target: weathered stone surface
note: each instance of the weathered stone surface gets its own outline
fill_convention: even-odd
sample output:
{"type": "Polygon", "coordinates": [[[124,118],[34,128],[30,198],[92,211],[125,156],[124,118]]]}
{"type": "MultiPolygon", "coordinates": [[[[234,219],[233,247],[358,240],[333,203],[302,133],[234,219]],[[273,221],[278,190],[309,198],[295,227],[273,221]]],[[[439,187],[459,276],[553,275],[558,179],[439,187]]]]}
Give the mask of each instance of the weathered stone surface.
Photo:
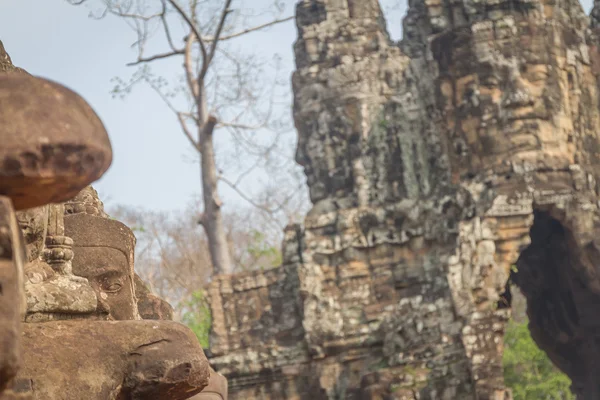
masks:
{"type": "Polygon", "coordinates": [[[216,372],[211,368],[210,373],[209,382],[207,386],[202,390],[202,392],[190,398],[190,400],[228,400],[228,382],[226,378],[222,375],[216,372]]]}
{"type": "MultiPolygon", "coordinates": [[[[597,247],[595,243],[600,220],[597,172],[600,162],[599,60],[597,32],[589,30],[590,22],[576,1],[412,1],[404,21],[404,39],[398,43],[390,42],[377,0],[299,0],[296,15],[299,37],[295,45],[297,69],[293,76],[295,121],[299,136],[296,160],[304,167],[313,205],[303,224],[286,232],[284,265],[276,270],[215,279],[209,291],[214,322],[210,361],[229,378],[231,398],[247,399],[355,399],[507,399],[512,396],[503,381],[501,362],[504,326],[510,315],[509,275],[517,283],[527,298],[531,332],[535,340],[573,381],[573,389],[582,399],[600,398],[600,386],[597,382],[598,332],[593,314],[600,312],[597,247]]],[[[597,25],[597,6],[591,27],[597,25]]]]}
{"type": "MultiPolygon", "coordinates": [[[[0,41],[0,89],[2,93],[0,103],[0,136],[2,144],[0,148],[0,217],[0,335],[2,342],[0,349],[0,397],[2,397],[8,380],[12,379],[22,363],[21,321],[26,318],[26,311],[31,302],[24,289],[24,265],[44,257],[50,262],[58,261],[54,265],[59,271],[61,266],[68,266],[68,251],[58,250],[62,243],[55,242],[60,224],[60,219],[54,219],[56,206],[46,207],[24,212],[17,218],[13,208],[23,208],[29,205],[42,206],[55,197],[46,193],[36,193],[28,184],[27,179],[18,179],[19,172],[13,158],[23,155],[25,161],[36,161],[31,158],[39,149],[36,139],[31,137],[27,124],[27,119],[33,119],[53,115],[53,103],[47,101],[44,105],[48,109],[41,110],[33,108],[21,110],[29,104],[23,95],[27,93],[27,82],[31,82],[29,74],[19,68],[15,67],[0,41]],[[15,120],[11,112],[19,108],[22,114],[14,114],[15,120]],[[15,130],[14,123],[22,125],[15,130]],[[21,228],[26,237],[24,241],[21,228]],[[43,253],[47,250],[51,251],[47,254],[43,253]],[[44,249],[46,243],[48,248],[44,249]]],[[[48,169],[46,165],[42,175],[37,175],[37,183],[46,182],[41,186],[49,192],[59,189],[65,183],[53,181],[57,176],[52,169],[48,169]]],[[[48,135],[40,138],[47,150],[58,144],[56,135],[48,135]]],[[[111,149],[105,132],[97,132],[105,136],[99,140],[107,140],[103,150],[104,155],[110,159],[111,149]]],[[[49,279],[55,272],[49,263],[44,272],[49,279]]],[[[71,190],[79,185],[76,180],[70,180],[71,190]]],[[[53,157],[49,154],[44,154],[44,163],[53,157]]],[[[79,106],[83,106],[84,101],[79,99],[79,106]]],[[[18,398],[29,398],[25,395],[18,398]]],[[[83,178],[90,179],[91,175],[83,178]]]]}
{"type": "Polygon", "coordinates": [[[99,299],[98,314],[117,320],[140,319],[173,320],[173,308],[166,302],[152,293],[140,277],[134,273],[134,252],[136,240],[133,231],[123,224],[110,218],[104,210],[104,206],[95,188],[88,186],[64,205],[66,234],[75,239],[74,252],[77,258],[73,265],[76,275],[88,278],[99,299]]]}
{"type": "Polygon", "coordinates": [[[59,321],[37,324],[24,324],[23,347],[36,351],[26,351],[22,368],[13,383],[13,390],[9,390],[2,399],[12,399],[27,395],[32,399],[72,399],[109,400],[126,399],[171,400],[186,399],[197,393],[207,385],[209,376],[208,363],[194,334],[183,325],[168,321],[59,321]]]}
{"type": "Polygon", "coordinates": [[[101,121],[91,108],[79,95],[56,83],[24,74],[5,74],[0,74],[0,140],[2,144],[0,152],[0,194],[7,196],[13,201],[15,209],[20,210],[68,200],[89,184],[99,178],[108,168],[112,160],[112,154],[109,140],[101,121]]]}
{"type": "Polygon", "coordinates": [[[86,279],[73,274],[71,262],[74,256],[72,238],[64,235],[64,208],[62,204],[41,207],[17,212],[17,217],[25,238],[28,258],[25,267],[25,290],[27,301],[26,322],[38,322],[86,317],[90,317],[96,313],[98,300],[92,287],[86,279]]]}
{"type": "Polygon", "coordinates": [[[19,73],[28,74],[27,72],[20,68],[14,66],[10,57],[8,53],[7,53],[1,40],[0,41],[0,73],[12,73],[14,72],[19,73]]]}
{"type": "Polygon", "coordinates": [[[0,335],[1,339],[0,344],[0,394],[8,381],[16,374],[21,362],[21,352],[20,335],[21,321],[25,312],[25,300],[22,289],[23,283],[23,266],[25,253],[23,243],[11,202],[8,198],[0,196],[0,335]]]}
{"type": "Polygon", "coordinates": [[[139,276],[136,273],[134,278],[135,294],[137,301],[137,305],[139,313],[142,319],[159,320],[172,320],[174,311],[171,305],[151,292],[147,286],[139,276]]]}
{"type": "MultiPolygon", "coordinates": [[[[98,298],[98,318],[104,316],[109,319],[116,320],[148,319],[153,320],[171,320],[173,316],[173,308],[166,302],[153,294],[142,280],[134,271],[134,257],[135,237],[132,231],[122,223],[108,217],[96,191],[91,186],[82,191],[74,198],[65,204],[65,232],[74,239],[76,244],[73,248],[75,253],[74,272],[79,275],[88,278],[98,298]]],[[[193,399],[218,399],[227,400],[227,379],[210,368],[209,384],[193,399]]],[[[159,323],[154,329],[163,329],[159,323]]]]}
{"type": "MultiPolygon", "coordinates": [[[[186,399],[198,393],[208,384],[211,370],[194,334],[183,325],[169,321],[140,321],[135,294],[133,264],[134,234],[122,224],[108,219],[94,189],[86,188],[68,204],[45,204],[69,199],[102,174],[111,162],[110,144],[100,120],[80,97],[58,85],[41,79],[0,74],[0,230],[0,398],[4,400],[114,399],[186,399]],[[74,246],[74,239],[65,230],[65,213],[74,224],[68,225],[81,246],[74,246]],[[22,210],[17,217],[13,210],[13,201],[22,210]],[[135,320],[108,322],[96,319],[135,320]],[[89,228],[80,226],[77,221],[89,223],[89,228]]],[[[154,301],[152,310],[159,318],[172,310],[143,287],[144,302],[154,301]]],[[[0,41],[0,71],[16,72],[0,41]]]]}
{"type": "Polygon", "coordinates": [[[130,229],[119,221],[103,217],[80,213],[65,216],[65,233],[74,240],[75,257],[73,261],[73,272],[77,275],[88,279],[98,296],[98,314],[107,314],[110,319],[121,320],[140,319],[135,296],[134,275],[134,259],[135,237],[130,229]]]}
{"type": "Polygon", "coordinates": [[[84,213],[90,215],[109,218],[105,211],[103,202],[99,199],[97,191],[92,186],[88,186],[82,190],[73,198],[68,201],[64,204],[65,210],[65,215],[77,214],[84,213]]]}

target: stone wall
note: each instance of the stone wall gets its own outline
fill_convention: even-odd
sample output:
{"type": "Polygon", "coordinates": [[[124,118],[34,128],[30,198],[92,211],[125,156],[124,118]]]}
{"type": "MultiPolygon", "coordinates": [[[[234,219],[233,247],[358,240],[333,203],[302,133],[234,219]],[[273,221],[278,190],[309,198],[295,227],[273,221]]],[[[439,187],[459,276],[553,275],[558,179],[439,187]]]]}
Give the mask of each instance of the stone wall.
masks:
{"type": "Polygon", "coordinates": [[[304,167],[313,205],[302,226],[289,227],[284,245],[284,265],[272,271],[217,278],[209,290],[215,323],[211,345],[213,365],[229,378],[232,399],[511,399],[511,393],[504,386],[501,362],[504,326],[510,315],[510,276],[526,295],[533,338],[573,381],[573,390],[586,400],[600,397],[600,387],[595,378],[598,350],[594,313],[600,312],[596,235],[599,220],[597,174],[600,159],[597,38],[579,4],[573,0],[411,1],[404,22],[404,39],[397,44],[391,41],[377,0],[301,0],[296,7],[298,39],[294,46],[297,68],[293,76],[294,114],[299,136],[296,161],[304,167]]]}

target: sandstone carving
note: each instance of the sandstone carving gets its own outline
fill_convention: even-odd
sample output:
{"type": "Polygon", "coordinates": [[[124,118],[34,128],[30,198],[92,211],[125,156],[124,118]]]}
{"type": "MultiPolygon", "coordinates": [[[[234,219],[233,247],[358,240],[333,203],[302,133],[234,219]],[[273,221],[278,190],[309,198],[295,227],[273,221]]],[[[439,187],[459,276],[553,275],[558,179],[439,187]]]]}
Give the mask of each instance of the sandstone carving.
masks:
{"type": "Polygon", "coordinates": [[[2,340],[0,344],[0,396],[7,382],[15,376],[22,362],[20,338],[21,330],[21,321],[25,312],[25,299],[22,288],[23,282],[23,266],[25,253],[20,233],[10,199],[0,195],[0,336],[2,340]]]}
{"type": "Polygon", "coordinates": [[[94,289],[98,298],[98,313],[105,314],[111,319],[118,320],[129,320],[140,319],[135,295],[133,262],[135,243],[135,237],[130,229],[120,222],[112,219],[80,213],[65,216],[66,234],[73,239],[75,246],[74,250],[76,255],[73,264],[74,274],[87,278],[94,289]]]}
{"type": "MultiPolygon", "coordinates": [[[[110,143],[101,122],[84,100],[74,93],[55,83],[18,73],[0,75],[0,264],[0,395],[1,400],[26,399],[36,400],[83,399],[113,400],[122,399],[188,399],[209,384],[210,369],[195,335],[183,325],[170,321],[141,321],[138,311],[133,266],[135,238],[130,230],[119,222],[108,219],[93,189],[86,186],[104,173],[110,164],[112,155],[110,143]],[[76,196],[66,204],[61,202],[76,196]],[[88,227],[99,229],[92,233],[88,227]]],[[[146,290],[139,288],[148,312],[158,316],[169,315],[170,308],[146,290]]],[[[0,66],[4,72],[18,72],[0,42],[0,66]]]]}
{"type": "Polygon", "coordinates": [[[27,74],[27,72],[22,69],[17,67],[13,65],[12,61],[8,53],[7,53],[1,40],[0,41],[0,73],[22,73],[27,74]]]}
{"type": "Polygon", "coordinates": [[[599,399],[596,314],[600,311],[598,276],[599,189],[598,184],[600,113],[598,98],[598,51],[596,7],[591,24],[577,1],[520,0],[516,1],[411,1],[403,24],[404,37],[398,44],[391,41],[377,0],[301,0],[295,9],[299,36],[295,46],[297,70],[293,75],[294,113],[299,136],[296,161],[304,167],[313,205],[302,226],[288,227],[284,244],[284,265],[272,271],[219,277],[211,284],[210,293],[214,324],[211,341],[212,364],[229,379],[232,399],[510,399],[512,393],[504,386],[501,362],[504,326],[510,315],[509,277],[517,283],[527,298],[531,335],[573,382],[573,391],[582,399],[599,399]]]}
{"type": "MultiPolygon", "coordinates": [[[[284,264],[274,270],[216,277],[209,287],[212,314],[211,363],[228,378],[232,399],[457,399],[508,400],[512,397],[503,380],[501,360],[505,322],[510,318],[510,278],[526,296],[531,335],[558,367],[570,376],[578,399],[600,399],[597,375],[600,350],[596,315],[600,312],[600,208],[600,103],[599,6],[588,19],[577,0],[411,1],[403,24],[404,36],[398,44],[390,40],[378,0],[299,0],[295,11],[299,37],[295,44],[294,115],[299,136],[296,160],[304,167],[313,206],[302,224],[287,227],[283,244],[284,264]]],[[[0,150],[0,196],[11,198],[16,208],[42,207],[19,215],[27,253],[26,286],[48,285],[34,301],[28,288],[28,321],[60,319],[75,315],[82,320],[24,324],[24,365],[4,396],[58,399],[65,390],[79,399],[89,386],[97,398],[185,398],[200,392],[212,374],[191,332],[162,318],[170,312],[137,283],[133,267],[133,236],[124,225],[108,220],[90,188],[66,206],[43,206],[49,201],[65,201],[106,168],[108,159],[95,155],[109,143],[78,147],[69,158],[71,146],[49,153],[48,163],[40,162],[44,124],[34,119],[29,148],[4,146],[0,150]],[[75,302],[58,302],[51,286],[72,289],[77,282],[97,299],[71,310],[75,302]],[[59,344],[76,348],[82,337],[97,337],[76,365],[59,344]],[[56,180],[41,179],[47,167],[58,171],[56,180]],[[65,375],[47,367],[62,364],[65,375]],[[153,321],[140,321],[140,310],[153,321]]],[[[13,115],[25,115],[27,96],[3,106],[19,82],[41,104],[58,93],[70,110],[79,110],[80,100],[53,84],[20,74],[0,77],[0,138],[12,146],[23,128],[4,128],[13,115]]],[[[0,218],[3,287],[18,289],[21,246],[10,218],[0,218]]],[[[52,132],[84,132],[82,137],[103,137],[98,120],[57,112],[64,125],[52,132]]],[[[9,345],[16,344],[18,297],[1,297],[0,312],[9,345]]],[[[0,362],[0,387],[16,373],[20,354],[5,345],[0,362]]],[[[10,60],[0,46],[0,64],[5,71],[10,60]]]]}
{"type": "Polygon", "coordinates": [[[17,217],[22,228],[26,242],[28,258],[25,268],[25,291],[27,299],[27,322],[38,322],[76,318],[95,314],[97,307],[97,298],[92,287],[86,279],[74,275],[72,269],[72,262],[74,255],[72,238],[65,236],[64,227],[64,206],[60,204],[55,204],[18,212],[17,217]]]}
{"type": "MultiPolygon", "coordinates": [[[[25,285],[28,303],[28,317],[23,329],[24,361],[22,367],[2,399],[118,399],[186,399],[201,391],[208,384],[211,371],[195,335],[183,325],[168,321],[140,321],[137,304],[133,264],[134,236],[130,229],[121,223],[107,217],[95,191],[90,186],[68,203],[50,206],[50,211],[43,213],[39,209],[31,211],[32,218],[23,218],[25,235],[37,239],[46,237],[46,246],[31,246],[30,254],[43,255],[27,263],[26,271],[28,279],[25,285]],[[73,308],[89,295],[86,290],[91,291],[92,305],[85,313],[73,308]],[[43,301],[31,300],[32,295],[43,296],[43,301]],[[40,223],[40,214],[48,220],[46,224],[40,223]],[[62,247],[51,247],[58,242],[62,247]],[[55,235],[57,228],[62,235],[55,235]],[[82,284],[75,289],[74,283],[82,284]]],[[[154,310],[166,313],[170,308],[162,300],[145,293],[143,301],[153,300],[154,310]]]]}
{"type": "Polygon", "coordinates": [[[0,194],[11,197],[15,208],[19,210],[65,201],[75,196],[83,187],[96,180],[108,169],[112,160],[110,142],[101,121],[90,107],[80,96],[59,84],[25,74],[1,74],[0,79],[0,138],[2,145],[0,152],[0,164],[2,168],[0,178],[0,194]]]}
{"type": "Polygon", "coordinates": [[[228,400],[228,383],[226,378],[222,375],[216,372],[211,368],[210,373],[208,385],[202,390],[202,392],[193,397],[190,398],[190,400],[228,400]]]}
{"type": "MultiPolygon", "coordinates": [[[[74,251],[76,256],[73,265],[74,274],[87,278],[94,289],[98,299],[97,314],[102,318],[113,320],[132,320],[136,319],[163,320],[171,320],[173,316],[173,309],[167,302],[152,294],[140,277],[134,271],[135,236],[129,228],[120,222],[109,218],[97,193],[92,187],[88,187],[71,200],[65,204],[65,232],[75,241],[74,251]]],[[[206,388],[192,399],[227,400],[227,380],[209,368],[206,362],[199,365],[209,372],[208,380],[201,385],[206,388]]],[[[169,343],[176,342],[180,352],[171,354],[167,352],[160,355],[167,363],[176,360],[190,361],[184,355],[188,352],[193,356],[199,352],[187,346],[181,341],[168,338],[169,343]]],[[[180,391],[183,399],[198,391],[192,386],[186,391],[173,386],[169,390],[169,396],[173,396],[180,391]]],[[[184,368],[180,373],[187,373],[191,377],[197,377],[203,370],[184,368]]],[[[160,392],[153,388],[147,391],[148,398],[159,399],[160,392]]],[[[158,357],[147,362],[148,366],[154,367],[158,357]]],[[[184,364],[176,364],[180,367],[184,364]]],[[[175,397],[164,397],[170,399],[175,397]]]]}
{"type": "MultiPolygon", "coordinates": [[[[41,256],[43,244],[35,240],[40,230],[46,231],[47,217],[35,218],[31,215],[32,227],[27,233],[27,247],[22,237],[14,210],[37,206],[43,206],[50,201],[68,198],[69,194],[58,195],[64,190],[76,193],[94,180],[109,167],[112,154],[110,144],[104,131],[89,132],[65,130],[61,132],[52,129],[52,124],[57,125],[72,122],[59,113],[53,114],[50,109],[39,109],[51,105],[47,96],[70,95],[72,106],[74,101],[87,112],[93,124],[99,120],[82,100],[66,89],[30,75],[12,65],[11,60],[0,41],[0,143],[0,243],[0,332],[3,339],[0,351],[0,394],[11,381],[22,364],[21,323],[25,316],[27,305],[24,289],[24,265],[29,257],[36,258],[41,256]],[[91,169],[80,168],[80,176],[65,175],[65,153],[61,150],[66,145],[76,144],[83,148],[92,147],[99,143],[103,144],[93,152],[98,157],[104,160],[101,166],[93,165],[91,169]],[[49,127],[41,137],[34,137],[42,132],[38,130],[47,122],[49,127]],[[40,95],[40,97],[27,97],[27,94],[40,95]],[[38,193],[31,188],[44,189],[38,193]],[[48,93],[48,84],[54,92],[48,93]]],[[[43,209],[42,214],[48,211],[43,209]]]]}
{"type": "Polygon", "coordinates": [[[14,393],[5,398],[11,399],[26,395],[33,399],[161,399],[170,400],[186,399],[207,385],[209,376],[208,365],[196,338],[190,330],[178,323],[162,321],[159,328],[154,321],[61,321],[25,324],[23,342],[25,349],[35,349],[35,351],[25,351],[23,366],[13,385],[14,393]]]}
{"type": "Polygon", "coordinates": [[[142,319],[159,320],[172,320],[174,311],[171,305],[151,292],[147,286],[139,276],[136,273],[134,277],[135,295],[137,299],[138,312],[142,319]]]}

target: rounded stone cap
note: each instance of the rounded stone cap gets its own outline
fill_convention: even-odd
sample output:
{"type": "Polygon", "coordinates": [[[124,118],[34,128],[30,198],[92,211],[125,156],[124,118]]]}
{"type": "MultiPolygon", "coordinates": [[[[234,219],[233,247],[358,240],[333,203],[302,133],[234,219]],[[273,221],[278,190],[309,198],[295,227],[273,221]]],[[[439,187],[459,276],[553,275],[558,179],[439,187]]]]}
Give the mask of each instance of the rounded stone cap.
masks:
{"type": "Polygon", "coordinates": [[[112,161],[112,149],[107,133],[100,119],[84,99],[74,92],[61,85],[45,79],[22,74],[0,74],[0,194],[9,197],[17,210],[35,207],[50,203],[63,202],[72,198],[88,185],[101,177],[109,167],[112,161]]]}

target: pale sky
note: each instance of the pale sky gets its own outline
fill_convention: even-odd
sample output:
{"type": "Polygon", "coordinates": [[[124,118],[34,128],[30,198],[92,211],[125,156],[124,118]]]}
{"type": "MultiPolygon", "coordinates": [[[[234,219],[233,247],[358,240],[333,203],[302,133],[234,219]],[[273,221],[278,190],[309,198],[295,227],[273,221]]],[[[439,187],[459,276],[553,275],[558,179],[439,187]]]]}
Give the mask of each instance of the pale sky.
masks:
{"type": "MultiPolygon", "coordinates": [[[[89,8],[70,6],[65,0],[0,0],[0,37],[15,64],[33,74],[51,79],[63,84],[79,93],[88,101],[104,122],[113,146],[113,164],[105,176],[95,186],[103,199],[108,199],[110,204],[122,204],[156,210],[174,210],[184,208],[199,191],[199,167],[191,160],[193,153],[180,130],[176,118],[150,89],[140,86],[123,100],[111,98],[110,89],[115,85],[110,81],[114,77],[128,78],[133,71],[125,63],[136,60],[136,52],[129,46],[135,39],[135,35],[126,24],[114,17],[97,21],[88,18],[89,8]]],[[[282,57],[288,76],[294,70],[292,46],[296,38],[296,30],[293,21],[259,33],[247,36],[237,42],[268,58],[276,52],[282,57]]],[[[382,2],[385,9],[400,4],[388,16],[388,28],[397,39],[401,30],[401,18],[406,6],[405,1],[387,0],[382,2]]],[[[240,201],[232,193],[224,192],[225,202],[235,203],[240,201]]],[[[285,0],[287,13],[292,14],[295,0],[285,0]]],[[[586,12],[592,8],[591,0],[583,1],[586,12]]],[[[273,0],[253,0],[253,4],[266,3],[273,0]]]]}

